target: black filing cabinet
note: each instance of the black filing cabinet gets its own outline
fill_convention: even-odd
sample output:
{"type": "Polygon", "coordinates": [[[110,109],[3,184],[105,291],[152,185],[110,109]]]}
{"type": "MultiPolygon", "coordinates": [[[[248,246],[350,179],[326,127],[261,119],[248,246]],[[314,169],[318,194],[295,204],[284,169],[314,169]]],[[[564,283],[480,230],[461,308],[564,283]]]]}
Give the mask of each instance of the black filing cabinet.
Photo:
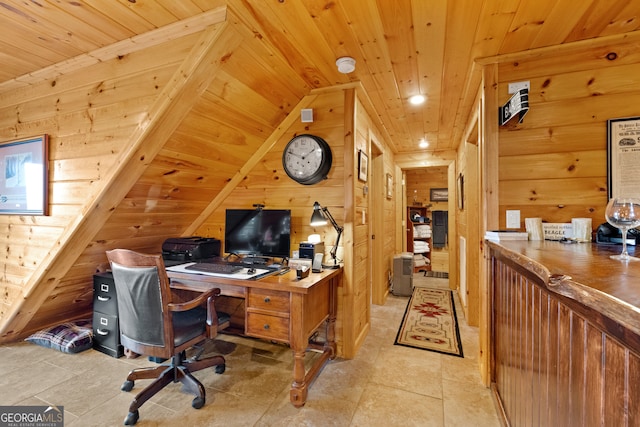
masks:
{"type": "Polygon", "coordinates": [[[124,353],[123,347],[120,343],[120,335],[118,323],[118,311],[115,284],[112,273],[100,273],[93,276],[93,288],[94,292],[93,301],[93,321],[94,349],[117,358],[121,357],[124,353]]]}

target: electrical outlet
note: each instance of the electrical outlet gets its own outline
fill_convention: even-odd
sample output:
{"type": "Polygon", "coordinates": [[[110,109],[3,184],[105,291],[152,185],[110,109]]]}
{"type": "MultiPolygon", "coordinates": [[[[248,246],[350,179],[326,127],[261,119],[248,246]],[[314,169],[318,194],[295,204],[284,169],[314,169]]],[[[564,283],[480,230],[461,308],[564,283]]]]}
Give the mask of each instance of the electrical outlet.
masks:
{"type": "Polygon", "coordinates": [[[530,90],[530,81],[522,81],[520,82],[509,83],[508,86],[508,90],[509,94],[513,94],[517,92],[522,89],[526,89],[530,90]]]}
{"type": "Polygon", "coordinates": [[[507,210],[506,213],[506,227],[509,228],[520,228],[520,211],[518,210],[507,210]]]}

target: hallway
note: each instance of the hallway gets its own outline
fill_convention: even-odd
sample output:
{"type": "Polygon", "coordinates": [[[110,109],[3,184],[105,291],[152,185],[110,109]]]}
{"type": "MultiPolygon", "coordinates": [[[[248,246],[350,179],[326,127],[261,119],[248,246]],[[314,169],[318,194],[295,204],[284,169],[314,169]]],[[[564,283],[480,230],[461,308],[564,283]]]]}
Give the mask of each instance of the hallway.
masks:
{"type": "MultiPolygon", "coordinates": [[[[500,425],[489,390],[481,386],[477,363],[478,329],[467,326],[458,307],[457,311],[465,358],[461,358],[394,345],[394,341],[409,298],[390,296],[385,306],[372,306],[372,329],[354,360],[336,359],[328,364],[310,389],[307,404],[298,410],[288,403],[292,364],[289,347],[257,340],[225,335],[216,340],[213,351],[225,354],[228,370],[221,376],[211,370],[195,373],[207,389],[207,402],[201,410],[191,408],[191,396],[183,394],[178,384],[171,384],[141,408],[139,426],[338,426],[386,426],[474,426],[491,427],[500,425]]],[[[120,387],[129,369],[151,364],[146,358],[130,359],[115,359],[93,350],[74,355],[63,354],[27,343],[0,346],[0,405],[62,405],[65,410],[65,426],[121,426],[134,393],[120,392],[120,387]]],[[[417,273],[414,282],[416,286],[448,287],[448,279],[426,278],[417,273]]]]}

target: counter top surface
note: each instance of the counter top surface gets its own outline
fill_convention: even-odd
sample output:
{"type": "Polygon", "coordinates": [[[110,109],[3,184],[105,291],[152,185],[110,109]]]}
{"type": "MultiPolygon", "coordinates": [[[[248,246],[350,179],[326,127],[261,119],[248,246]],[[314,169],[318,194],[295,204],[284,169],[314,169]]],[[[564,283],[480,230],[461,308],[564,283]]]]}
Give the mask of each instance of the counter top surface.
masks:
{"type": "MultiPolygon", "coordinates": [[[[603,292],[634,306],[640,309],[640,261],[627,262],[610,259],[609,255],[621,253],[622,245],[605,245],[593,243],[581,243],[569,244],[552,241],[503,241],[489,244],[501,246],[525,257],[545,267],[552,275],[556,274],[570,276],[572,281],[585,285],[603,292]]],[[[629,253],[633,255],[636,250],[635,246],[628,246],[629,253]]],[[[636,251],[640,255],[640,248],[636,251]]]]}

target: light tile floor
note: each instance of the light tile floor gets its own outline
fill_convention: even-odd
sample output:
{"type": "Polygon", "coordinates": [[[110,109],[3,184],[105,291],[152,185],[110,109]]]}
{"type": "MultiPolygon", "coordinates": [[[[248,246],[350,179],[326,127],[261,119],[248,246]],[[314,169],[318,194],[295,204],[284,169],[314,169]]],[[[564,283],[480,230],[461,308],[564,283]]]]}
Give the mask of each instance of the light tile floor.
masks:
{"type": "MultiPolygon", "coordinates": [[[[328,364],[310,389],[306,405],[298,410],[289,403],[292,357],[288,347],[262,341],[224,335],[215,341],[212,350],[224,354],[227,360],[227,371],[219,376],[211,370],[197,372],[195,376],[207,387],[207,403],[198,411],[191,407],[192,396],[182,393],[179,384],[171,384],[142,407],[138,426],[339,426],[404,426],[500,426],[490,392],[481,384],[477,361],[478,347],[478,329],[467,326],[461,310],[457,309],[465,358],[461,358],[394,345],[395,338],[409,298],[390,296],[385,306],[372,306],[372,329],[354,360],[335,359],[328,364]]],[[[151,365],[147,358],[115,359],[93,350],[74,355],[67,355],[27,343],[0,346],[0,405],[63,405],[65,410],[65,426],[121,426],[134,392],[148,382],[142,380],[130,394],[119,390],[130,368],[151,365]]],[[[448,287],[447,279],[424,278],[418,273],[414,285],[448,287]]]]}

